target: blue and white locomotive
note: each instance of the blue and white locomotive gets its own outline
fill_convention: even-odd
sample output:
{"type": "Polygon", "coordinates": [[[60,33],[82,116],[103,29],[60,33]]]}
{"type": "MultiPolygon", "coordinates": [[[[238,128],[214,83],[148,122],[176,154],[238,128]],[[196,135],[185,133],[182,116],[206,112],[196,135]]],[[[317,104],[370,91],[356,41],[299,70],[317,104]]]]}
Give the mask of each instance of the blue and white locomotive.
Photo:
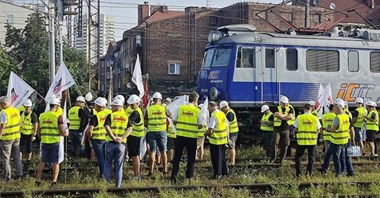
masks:
{"type": "Polygon", "coordinates": [[[243,25],[232,25],[219,28],[217,31],[211,31],[208,38],[209,43],[206,48],[202,67],[199,74],[198,85],[198,91],[202,99],[208,97],[213,101],[227,100],[233,108],[238,109],[242,112],[248,112],[265,103],[272,103],[277,104],[281,95],[287,96],[293,106],[298,107],[312,100],[316,100],[320,84],[325,85],[331,83],[333,98],[341,98],[349,102],[353,103],[357,97],[380,102],[380,30],[356,30],[353,35],[341,36],[338,31],[327,36],[298,35],[294,33],[285,34],[271,33],[259,33],[249,26],[243,25]]]}

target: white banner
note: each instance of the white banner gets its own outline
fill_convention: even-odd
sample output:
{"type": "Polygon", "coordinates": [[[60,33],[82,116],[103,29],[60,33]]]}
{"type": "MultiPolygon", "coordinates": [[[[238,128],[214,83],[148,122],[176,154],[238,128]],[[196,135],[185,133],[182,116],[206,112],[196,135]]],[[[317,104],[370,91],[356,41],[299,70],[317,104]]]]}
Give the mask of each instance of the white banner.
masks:
{"type": "Polygon", "coordinates": [[[139,90],[139,96],[141,99],[144,95],[144,87],[142,75],[141,70],[141,66],[139,58],[139,54],[137,54],[137,57],[133,73],[132,78],[132,82],[136,85],[138,90],[139,90]]]}
{"type": "Polygon", "coordinates": [[[208,102],[208,98],[206,98],[200,111],[200,115],[202,119],[203,122],[201,123],[206,126],[207,129],[208,127],[207,128],[209,119],[208,102]]]}
{"type": "Polygon", "coordinates": [[[332,92],[331,88],[331,84],[330,83],[326,85],[321,94],[322,95],[318,95],[318,102],[320,105],[320,107],[318,113],[320,119],[323,113],[327,113],[329,112],[329,108],[330,104],[333,104],[332,92]]]}
{"type": "Polygon", "coordinates": [[[54,94],[57,98],[61,99],[62,97],[62,92],[67,89],[68,89],[75,84],[75,82],[72,76],[63,62],[54,78],[53,82],[50,87],[46,96],[45,99],[47,102],[54,94]]]}
{"type": "Polygon", "coordinates": [[[167,105],[166,109],[170,111],[172,115],[173,118],[177,117],[179,107],[182,105],[187,104],[188,100],[188,97],[185,95],[179,97],[168,105],[167,105]]]}
{"type": "Polygon", "coordinates": [[[18,76],[15,73],[11,72],[10,75],[9,79],[7,96],[11,98],[11,105],[16,108],[18,108],[26,102],[26,101],[35,90],[31,87],[24,81],[18,76]]]}

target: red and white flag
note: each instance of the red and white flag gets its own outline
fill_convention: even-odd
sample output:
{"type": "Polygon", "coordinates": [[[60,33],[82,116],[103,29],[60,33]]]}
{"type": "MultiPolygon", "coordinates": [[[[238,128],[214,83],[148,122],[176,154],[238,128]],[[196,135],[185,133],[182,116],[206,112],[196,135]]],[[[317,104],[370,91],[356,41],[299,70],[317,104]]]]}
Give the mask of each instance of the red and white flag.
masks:
{"type": "Polygon", "coordinates": [[[138,90],[139,90],[139,96],[141,99],[144,95],[144,88],[143,79],[141,71],[141,66],[139,58],[139,56],[137,53],[137,57],[133,73],[132,78],[132,82],[136,85],[138,90]]]}
{"type": "Polygon", "coordinates": [[[26,101],[35,90],[31,87],[24,81],[18,76],[15,73],[11,72],[10,75],[9,79],[7,96],[11,98],[11,105],[16,108],[18,108],[26,102],[26,101]]]}

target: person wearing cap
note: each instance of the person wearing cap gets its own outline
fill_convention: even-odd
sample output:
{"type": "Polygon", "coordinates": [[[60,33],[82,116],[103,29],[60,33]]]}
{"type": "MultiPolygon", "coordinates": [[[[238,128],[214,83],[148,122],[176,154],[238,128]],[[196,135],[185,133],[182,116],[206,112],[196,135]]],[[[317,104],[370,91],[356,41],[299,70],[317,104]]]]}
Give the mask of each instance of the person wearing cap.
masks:
{"type": "Polygon", "coordinates": [[[228,143],[229,149],[229,163],[231,166],[235,165],[236,152],[235,148],[239,130],[238,125],[236,113],[230,108],[228,102],[226,101],[221,101],[219,105],[220,110],[226,114],[227,119],[229,123],[229,145],[228,143]]]}
{"type": "Polygon", "coordinates": [[[316,108],[316,102],[314,100],[310,100],[308,104],[312,107],[312,111],[311,114],[317,117],[318,117],[318,112],[316,108]]]}
{"type": "Polygon", "coordinates": [[[42,174],[46,163],[52,164],[53,173],[52,176],[52,185],[56,184],[59,173],[59,148],[60,136],[67,136],[68,134],[64,127],[63,117],[57,113],[57,110],[60,105],[60,101],[58,98],[52,97],[48,102],[50,106],[50,110],[46,112],[41,114],[39,119],[40,121],[39,129],[37,134],[41,141],[41,161],[37,167],[36,174],[36,184],[38,187],[41,183],[42,174]]]}
{"type": "Polygon", "coordinates": [[[208,129],[205,135],[209,139],[210,145],[210,149],[211,159],[214,171],[213,176],[214,179],[219,179],[223,176],[227,176],[228,173],[226,160],[225,155],[226,144],[228,143],[228,122],[226,116],[223,112],[218,110],[216,102],[209,102],[208,109],[211,114],[210,120],[208,125],[208,129]]]}
{"type": "Polygon", "coordinates": [[[105,159],[104,176],[107,182],[109,182],[111,176],[112,164],[114,164],[115,178],[115,185],[118,189],[121,185],[123,174],[123,165],[125,156],[126,146],[125,147],[126,140],[132,131],[132,127],[127,128],[128,122],[128,117],[125,113],[123,106],[123,101],[119,99],[114,99],[111,104],[112,110],[113,112],[107,116],[104,125],[107,133],[106,138],[107,142],[105,146],[105,159]]]}
{"type": "MultiPolygon", "coordinates": [[[[199,119],[205,119],[207,120],[202,120],[202,127],[203,128],[199,129],[197,141],[197,146],[196,159],[203,160],[204,152],[204,147],[205,137],[204,135],[207,130],[206,124],[208,121],[208,116],[209,114],[207,109],[207,114],[206,118],[204,117],[199,119]]],[[[201,109],[203,108],[204,104],[199,104],[198,108],[201,109]]],[[[203,114],[202,116],[204,116],[203,114]]]]}
{"type": "Polygon", "coordinates": [[[347,176],[354,176],[354,171],[352,165],[351,158],[347,154],[347,149],[349,145],[354,143],[354,138],[355,134],[351,120],[351,118],[345,113],[344,108],[345,105],[343,100],[337,99],[334,105],[334,112],[336,116],[333,121],[333,125],[326,129],[331,135],[331,142],[326,152],[324,157],[324,161],[322,166],[319,170],[321,173],[326,174],[332,156],[334,162],[335,172],[336,177],[340,176],[344,172],[343,168],[347,170],[347,176]]]}
{"type": "Polygon", "coordinates": [[[166,121],[166,117],[171,117],[171,112],[167,111],[165,107],[161,105],[162,96],[160,92],[153,93],[153,104],[148,107],[146,111],[145,118],[145,126],[147,127],[148,131],[146,136],[149,147],[149,170],[148,177],[153,175],[154,166],[156,161],[156,156],[157,146],[161,154],[163,169],[163,173],[166,174],[168,169],[167,164],[167,155],[166,153],[167,149],[166,144],[167,146],[167,135],[166,128],[167,130],[166,121]]]}
{"type": "Polygon", "coordinates": [[[105,164],[105,155],[104,148],[106,137],[106,130],[104,126],[105,120],[108,115],[106,111],[104,111],[104,109],[106,105],[105,101],[101,98],[97,98],[94,103],[95,103],[95,107],[94,108],[97,114],[93,114],[90,119],[89,126],[87,132],[87,134],[91,141],[92,148],[95,153],[96,158],[97,158],[99,170],[100,176],[99,174],[100,179],[103,175],[104,168],[105,164]]]}
{"type": "Polygon", "coordinates": [[[85,105],[85,99],[83,96],[79,96],[76,100],[75,105],[69,109],[68,115],[68,119],[70,120],[69,126],[69,130],[70,146],[70,151],[71,157],[76,157],[77,150],[79,149],[81,154],[83,154],[83,150],[82,152],[80,147],[81,141],[81,137],[84,129],[82,124],[81,123],[82,119],[84,123],[84,120],[88,119],[88,116],[84,116],[84,112],[83,109],[85,105]],[[87,117],[83,119],[82,118],[82,117],[87,117]]]}
{"type": "Polygon", "coordinates": [[[24,111],[20,112],[21,116],[21,126],[20,130],[21,134],[20,143],[20,153],[21,157],[20,157],[22,160],[22,153],[27,153],[27,161],[30,161],[32,157],[32,152],[33,142],[35,139],[37,133],[38,125],[38,120],[37,115],[33,112],[32,111],[32,102],[29,98],[23,105],[24,107],[24,111]]]}
{"type": "Polygon", "coordinates": [[[35,106],[34,104],[33,112],[36,113],[37,117],[37,119],[40,115],[41,114],[45,112],[46,106],[45,100],[40,96],[38,94],[37,97],[35,101],[35,106]]]}
{"type": "Polygon", "coordinates": [[[188,158],[186,172],[186,178],[191,179],[194,175],[194,166],[196,154],[197,146],[198,133],[202,126],[202,121],[200,118],[200,110],[197,106],[199,96],[197,92],[193,92],[189,94],[189,103],[179,107],[178,112],[173,118],[173,123],[176,127],[176,133],[177,135],[173,162],[173,166],[171,178],[172,183],[177,183],[177,176],[179,168],[179,164],[183,154],[184,149],[186,148],[188,158]]]}
{"type": "Polygon", "coordinates": [[[285,96],[281,96],[280,100],[280,104],[277,108],[276,112],[274,114],[274,153],[273,155],[272,162],[277,162],[276,157],[280,158],[278,162],[282,163],[282,162],[285,157],[288,147],[290,143],[290,139],[289,136],[291,127],[293,127],[295,118],[295,111],[293,107],[289,104],[289,99],[285,96]],[[280,151],[279,156],[278,153],[278,148],[280,151]]]}
{"type": "Polygon", "coordinates": [[[329,106],[329,112],[326,112],[324,115],[323,113],[321,121],[322,123],[322,137],[324,145],[324,150],[326,154],[329,144],[330,146],[331,140],[331,133],[326,130],[333,125],[334,117],[335,119],[336,115],[334,112],[334,105],[332,104],[330,105],[329,106]]]}
{"type": "Polygon", "coordinates": [[[132,95],[128,98],[127,102],[129,106],[133,111],[130,113],[128,121],[128,128],[132,127],[132,132],[127,140],[127,148],[129,157],[132,159],[132,164],[134,172],[134,179],[137,180],[141,180],[140,165],[140,147],[141,137],[142,139],[145,135],[144,128],[144,123],[143,114],[141,109],[139,106],[141,101],[138,95],[132,95]]]}
{"type": "Polygon", "coordinates": [[[368,101],[366,104],[367,111],[369,112],[367,116],[363,116],[366,120],[366,126],[367,142],[369,143],[370,151],[370,156],[377,156],[376,152],[375,151],[375,138],[376,134],[379,130],[379,115],[376,109],[377,104],[376,103],[372,101],[368,101]]]}
{"type": "Polygon", "coordinates": [[[261,126],[260,127],[260,128],[264,135],[264,146],[266,153],[266,157],[270,157],[273,158],[273,130],[274,118],[273,114],[270,110],[269,106],[267,105],[263,105],[261,108],[261,113],[263,113],[263,115],[260,121],[261,126]]]}
{"type": "Polygon", "coordinates": [[[353,110],[352,117],[352,122],[354,123],[355,137],[355,141],[356,145],[360,146],[360,148],[363,156],[364,154],[365,156],[365,151],[363,141],[364,140],[363,138],[364,134],[362,134],[362,130],[363,124],[365,121],[364,117],[367,115],[367,109],[366,109],[363,107],[364,101],[362,98],[356,98],[355,103],[356,101],[356,107],[357,107],[354,112],[353,110]]]}
{"type": "Polygon", "coordinates": [[[296,138],[297,144],[296,148],[295,161],[296,177],[301,177],[301,158],[305,150],[309,151],[308,152],[308,162],[306,175],[311,176],[314,163],[315,159],[317,140],[318,140],[318,136],[321,126],[320,122],[316,116],[312,114],[313,107],[309,104],[306,104],[303,109],[304,109],[304,114],[298,116],[295,121],[294,125],[296,134],[296,138]]]}
{"type": "Polygon", "coordinates": [[[5,177],[7,181],[11,180],[11,171],[10,160],[11,154],[16,165],[17,171],[17,178],[21,178],[23,175],[22,165],[19,153],[20,153],[20,125],[21,121],[20,114],[19,110],[11,106],[12,101],[10,97],[4,96],[0,98],[0,105],[1,109],[0,116],[0,133],[1,147],[2,159],[5,177]]]}

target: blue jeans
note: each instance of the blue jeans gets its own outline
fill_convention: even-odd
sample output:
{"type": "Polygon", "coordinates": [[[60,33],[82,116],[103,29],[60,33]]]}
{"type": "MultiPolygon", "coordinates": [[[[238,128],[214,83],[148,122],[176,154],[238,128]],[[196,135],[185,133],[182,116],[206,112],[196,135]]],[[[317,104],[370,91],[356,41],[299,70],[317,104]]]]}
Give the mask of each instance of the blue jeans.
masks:
{"type": "Polygon", "coordinates": [[[340,145],[332,143],[331,143],[328,148],[325,154],[324,158],[324,162],[322,168],[323,171],[326,171],[328,168],[330,162],[331,156],[333,157],[334,165],[336,173],[336,175],[341,175],[342,171],[341,167],[341,163],[340,159],[342,151],[345,146],[346,145],[340,145]]]}
{"type": "Polygon", "coordinates": [[[100,177],[102,177],[104,169],[105,159],[105,148],[104,150],[105,145],[105,141],[103,140],[91,140],[92,147],[96,155],[98,162],[99,169],[100,175],[100,177]]]}
{"type": "Polygon", "coordinates": [[[83,156],[84,154],[83,150],[81,148],[81,143],[82,133],[76,130],[70,130],[69,137],[71,142],[70,145],[71,156],[74,157],[75,157],[78,149],[79,149],[80,155],[83,156]]]}
{"type": "Polygon", "coordinates": [[[114,162],[115,178],[115,185],[117,188],[121,186],[122,179],[123,173],[123,166],[125,154],[125,150],[126,148],[124,144],[120,144],[113,142],[107,142],[105,145],[105,161],[104,172],[104,176],[107,182],[111,181],[110,180],[111,173],[112,167],[112,162],[114,162]]]}
{"type": "Polygon", "coordinates": [[[353,166],[352,164],[351,157],[347,155],[347,148],[351,146],[351,142],[350,141],[343,147],[340,158],[341,168],[342,173],[346,171],[344,170],[347,170],[347,175],[349,176],[353,176],[354,174],[353,166]]]}
{"type": "Polygon", "coordinates": [[[167,150],[167,146],[166,148],[167,142],[167,133],[166,131],[163,131],[159,132],[148,132],[147,135],[147,143],[149,144],[150,152],[154,152],[154,154],[157,150],[157,146],[159,150],[161,152],[166,152],[167,150]]]}

